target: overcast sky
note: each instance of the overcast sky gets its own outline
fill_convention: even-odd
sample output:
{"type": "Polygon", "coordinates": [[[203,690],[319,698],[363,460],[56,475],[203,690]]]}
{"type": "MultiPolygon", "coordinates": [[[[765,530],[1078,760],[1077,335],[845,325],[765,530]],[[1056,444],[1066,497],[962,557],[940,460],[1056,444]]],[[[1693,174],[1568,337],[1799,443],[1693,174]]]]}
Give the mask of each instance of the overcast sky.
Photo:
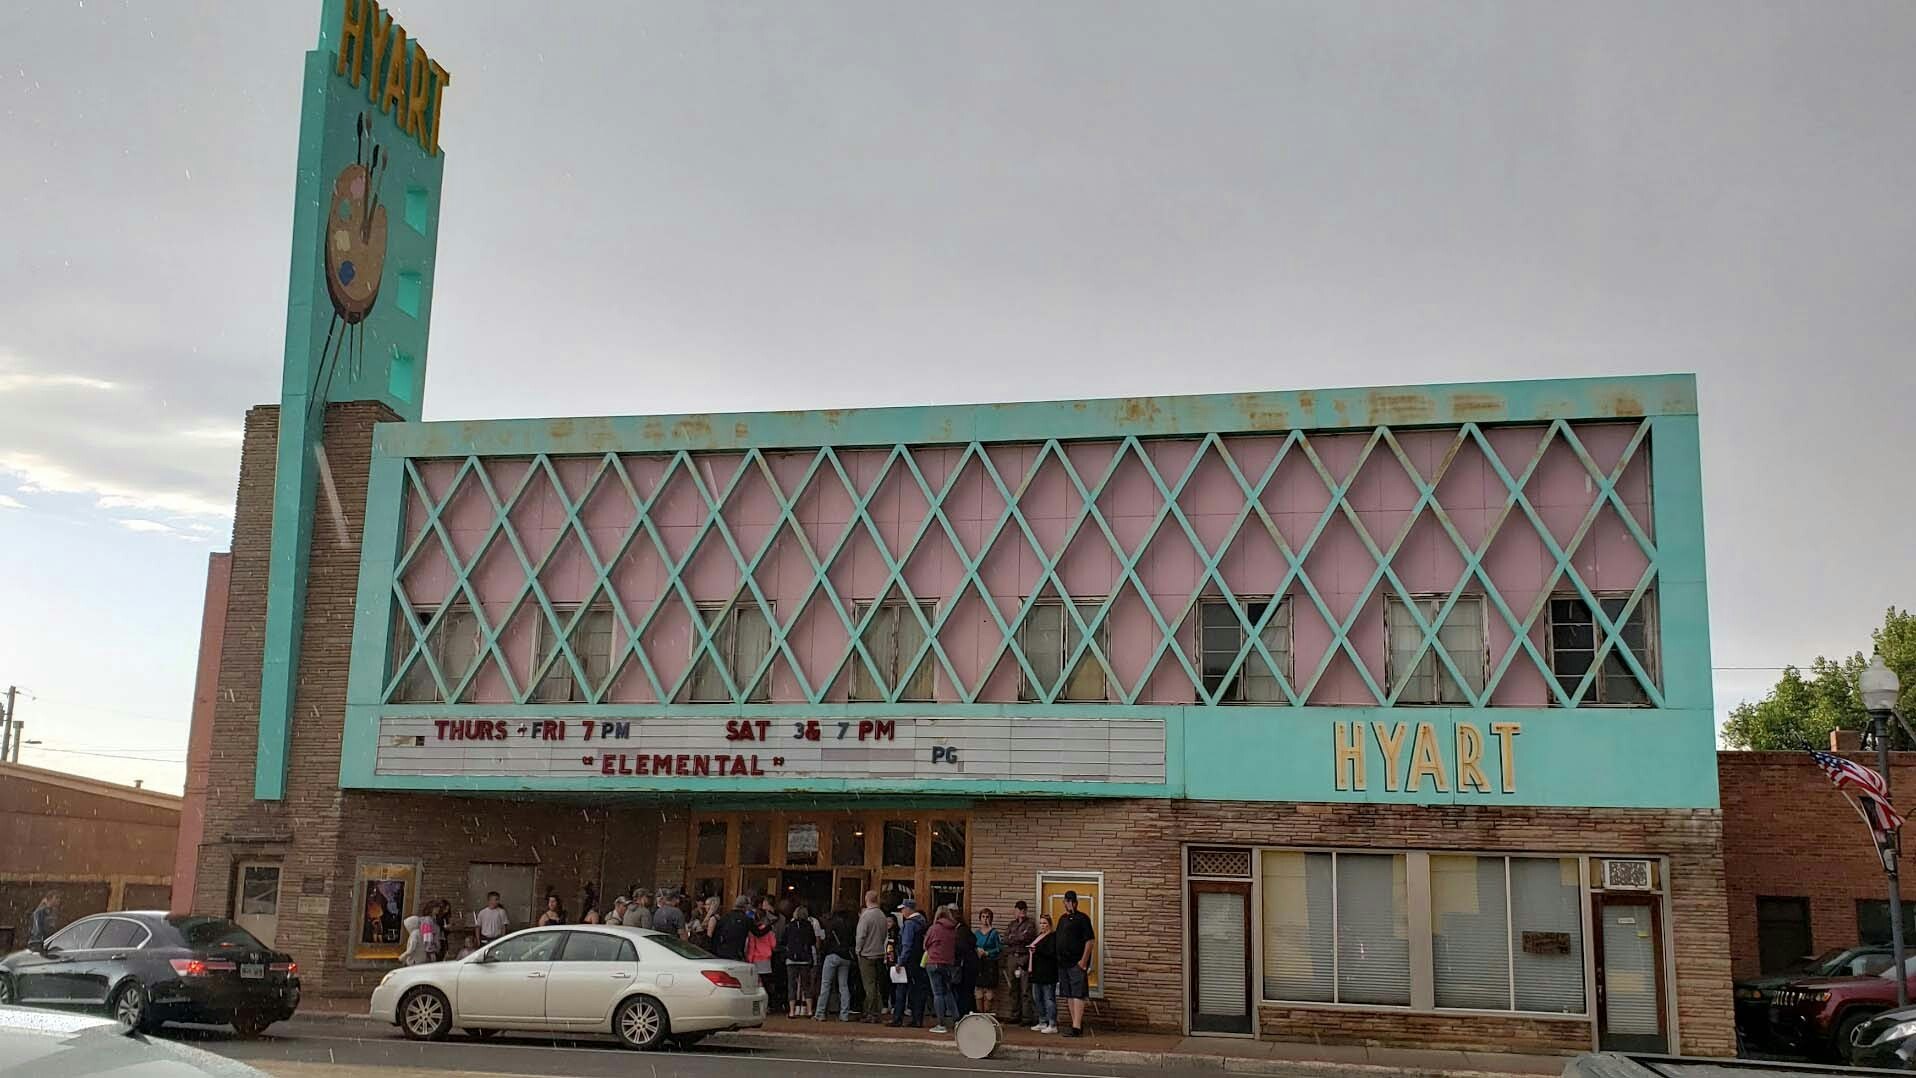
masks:
{"type": "MultiPolygon", "coordinates": [[[[426,408],[428,418],[775,409],[1695,371],[1700,378],[1715,664],[1764,667],[1862,647],[1886,604],[1916,604],[1908,414],[1916,399],[1916,62],[1916,4],[1886,3],[974,3],[550,4],[417,0],[396,15],[453,74],[441,136],[448,155],[426,408]]],[[[226,548],[243,410],[278,399],[302,54],[313,42],[318,3],[0,3],[0,682],[26,687],[27,762],[179,788],[207,553],[226,548]]],[[[1765,690],[1775,671],[1721,669],[1718,710],[1765,690]]]]}

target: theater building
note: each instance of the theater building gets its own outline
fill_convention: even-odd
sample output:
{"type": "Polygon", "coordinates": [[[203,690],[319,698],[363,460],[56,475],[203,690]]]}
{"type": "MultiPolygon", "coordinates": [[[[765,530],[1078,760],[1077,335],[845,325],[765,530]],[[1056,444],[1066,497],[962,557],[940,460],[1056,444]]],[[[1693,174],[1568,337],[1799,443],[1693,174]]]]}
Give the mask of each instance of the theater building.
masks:
{"type": "Polygon", "coordinates": [[[1710,681],[1695,383],[1675,376],[807,412],[420,422],[440,154],[394,101],[369,122],[398,152],[367,179],[393,187],[379,208],[355,200],[350,164],[366,99],[332,21],[309,59],[301,180],[284,395],[248,414],[217,653],[196,906],[248,914],[299,960],[309,992],[365,994],[397,955],[396,919],[439,897],[466,913],[497,889],[521,919],[550,890],[573,910],[588,883],[608,897],[634,882],[723,896],[765,891],[845,907],[865,888],[998,910],[1079,890],[1099,927],[1093,1024],[1315,1041],[1545,1051],[1611,1046],[1725,1054],[1733,1048],[1710,681]],[[372,300],[343,288],[329,228],[398,207],[372,300]]]}

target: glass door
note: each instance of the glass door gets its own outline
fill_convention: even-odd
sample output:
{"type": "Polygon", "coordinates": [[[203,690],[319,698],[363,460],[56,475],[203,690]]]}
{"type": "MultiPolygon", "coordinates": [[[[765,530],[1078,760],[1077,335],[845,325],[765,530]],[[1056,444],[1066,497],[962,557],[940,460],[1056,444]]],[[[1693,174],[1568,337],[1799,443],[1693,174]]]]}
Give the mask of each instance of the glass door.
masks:
{"type": "Polygon", "coordinates": [[[1607,1051],[1667,1052],[1659,898],[1652,895],[1609,894],[1594,895],[1597,925],[1596,972],[1600,1048],[1607,1051]]]}
{"type": "Polygon", "coordinates": [[[243,862],[238,867],[233,904],[235,921],[268,947],[274,947],[277,926],[281,869],[279,863],[243,862]]]}
{"type": "Polygon", "coordinates": [[[1191,883],[1192,939],[1191,1029],[1195,1032],[1251,1033],[1253,1029],[1250,974],[1251,968],[1249,920],[1250,886],[1246,883],[1195,881],[1191,883]]]}

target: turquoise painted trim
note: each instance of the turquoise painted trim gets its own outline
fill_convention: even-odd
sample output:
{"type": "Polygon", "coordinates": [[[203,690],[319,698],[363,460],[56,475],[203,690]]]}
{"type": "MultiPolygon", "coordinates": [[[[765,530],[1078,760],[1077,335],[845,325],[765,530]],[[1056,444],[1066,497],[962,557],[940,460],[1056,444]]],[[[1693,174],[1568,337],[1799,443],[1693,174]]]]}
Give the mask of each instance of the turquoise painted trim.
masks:
{"type": "Polygon", "coordinates": [[[316,439],[307,374],[311,369],[311,326],[316,316],[314,301],[320,290],[322,215],[327,201],[317,190],[325,152],[328,56],[317,51],[306,53],[297,163],[298,178],[293,230],[280,412],[269,563],[267,620],[264,629],[259,723],[254,798],[279,801],[284,795],[291,716],[297,688],[297,658],[301,644],[308,559],[311,544],[316,474],[308,459],[316,439]]]}
{"type": "Polygon", "coordinates": [[[1696,414],[1695,376],[1671,374],[1622,378],[1538,380],[1279,392],[1148,397],[972,405],[771,412],[413,423],[381,426],[375,442],[382,452],[413,457],[480,455],[587,454],[891,444],[1010,442],[1265,431],[1317,430],[1603,419],[1696,414]]]}
{"type": "Polygon", "coordinates": [[[1651,420],[1654,449],[1651,460],[1653,518],[1660,563],[1659,600],[1665,671],[1664,697],[1669,706],[1697,709],[1714,714],[1701,473],[1700,431],[1697,417],[1671,416],[1651,420]]]}

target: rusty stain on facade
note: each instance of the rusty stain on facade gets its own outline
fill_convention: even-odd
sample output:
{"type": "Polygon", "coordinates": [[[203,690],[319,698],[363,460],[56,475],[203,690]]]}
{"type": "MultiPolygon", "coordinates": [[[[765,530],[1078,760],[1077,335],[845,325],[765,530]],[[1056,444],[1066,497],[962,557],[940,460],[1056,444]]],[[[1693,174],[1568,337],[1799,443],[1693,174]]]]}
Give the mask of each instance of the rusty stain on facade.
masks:
{"type": "Polygon", "coordinates": [[[558,419],[551,422],[548,426],[548,432],[553,438],[563,439],[571,436],[575,429],[575,422],[570,419],[558,419]]]}
{"type": "Polygon", "coordinates": [[[1449,397],[1449,409],[1451,418],[1460,421],[1488,421],[1502,418],[1508,413],[1507,401],[1501,396],[1485,393],[1455,393],[1449,397]]]}
{"type": "Polygon", "coordinates": [[[641,431],[642,437],[645,441],[654,443],[662,441],[664,437],[664,429],[663,422],[656,418],[648,418],[644,424],[641,431]]]}
{"type": "Polygon", "coordinates": [[[1143,397],[1129,397],[1119,400],[1119,418],[1121,422],[1150,425],[1157,419],[1161,411],[1158,399],[1143,397]]]}
{"type": "Polygon", "coordinates": [[[683,416],[671,426],[671,434],[676,441],[710,444],[712,430],[709,416],[701,414],[683,416]]]}
{"type": "Polygon", "coordinates": [[[1620,391],[1599,399],[1599,408],[1609,414],[1621,417],[1640,417],[1645,413],[1641,399],[1633,393],[1620,391]]]}
{"type": "Polygon", "coordinates": [[[750,428],[748,423],[743,421],[737,421],[734,427],[734,438],[740,441],[744,441],[749,439],[750,428]]]}
{"type": "Polygon", "coordinates": [[[1368,425],[1404,425],[1432,422],[1436,417],[1436,403],[1426,392],[1388,392],[1372,391],[1366,394],[1366,416],[1368,425]]]}

